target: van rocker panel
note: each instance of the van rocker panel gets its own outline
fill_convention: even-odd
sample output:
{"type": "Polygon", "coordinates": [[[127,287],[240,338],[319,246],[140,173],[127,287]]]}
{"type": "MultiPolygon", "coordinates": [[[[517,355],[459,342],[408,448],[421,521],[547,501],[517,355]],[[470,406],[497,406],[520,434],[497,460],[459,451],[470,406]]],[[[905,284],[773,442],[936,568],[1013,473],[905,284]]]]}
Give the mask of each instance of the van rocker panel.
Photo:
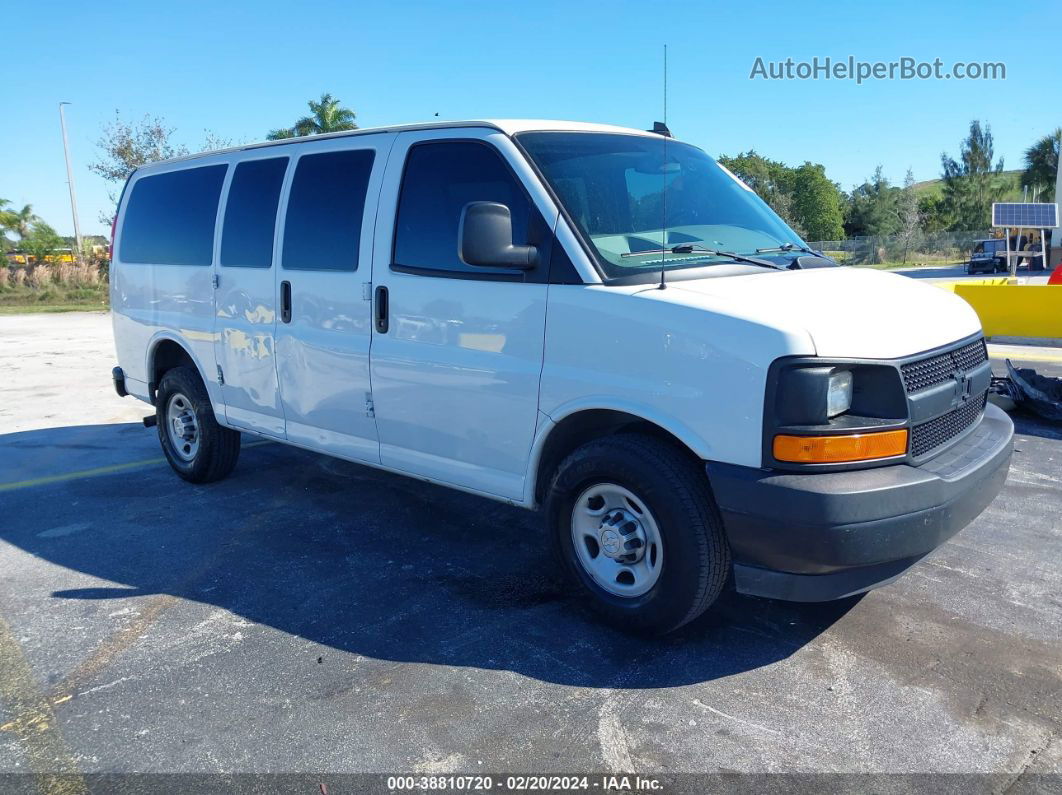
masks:
{"type": "Polygon", "coordinates": [[[929,462],[917,467],[900,464],[864,470],[815,474],[791,474],[715,462],[705,464],[733,552],[736,588],[741,593],[800,601],[817,601],[838,598],[885,584],[965,527],[988,506],[1004,486],[1012,453],[1013,423],[1001,409],[989,403],[980,423],[969,436],[929,462]]]}

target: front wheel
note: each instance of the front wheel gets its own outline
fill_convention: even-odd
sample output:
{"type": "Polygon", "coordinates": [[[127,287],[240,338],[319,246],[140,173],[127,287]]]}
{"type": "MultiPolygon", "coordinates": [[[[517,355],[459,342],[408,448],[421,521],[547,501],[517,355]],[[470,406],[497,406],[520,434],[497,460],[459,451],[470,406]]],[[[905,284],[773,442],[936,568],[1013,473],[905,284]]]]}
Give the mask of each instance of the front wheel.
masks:
{"type": "Polygon", "coordinates": [[[217,423],[206,389],[196,370],[186,365],[167,371],[161,380],[156,395],[156,422],[161,446],[170,465],[178,475],[189,482],[204,483],[220,480],[230,474],[237,462],[240,449],[240,434],[217,423]]]}
{"type": "Polygon", "coordinates": [[[558,556],[569,577],[589,599],[590,605],[615,627],[632,632],[658,634],[669,632],[696,618],[716,600],[730,572],[729,549],[705,473],[699,463],[674,445],[643,434],[621,434],[591,442],[573,452],[558,468],[545,506],[558,556]]]}

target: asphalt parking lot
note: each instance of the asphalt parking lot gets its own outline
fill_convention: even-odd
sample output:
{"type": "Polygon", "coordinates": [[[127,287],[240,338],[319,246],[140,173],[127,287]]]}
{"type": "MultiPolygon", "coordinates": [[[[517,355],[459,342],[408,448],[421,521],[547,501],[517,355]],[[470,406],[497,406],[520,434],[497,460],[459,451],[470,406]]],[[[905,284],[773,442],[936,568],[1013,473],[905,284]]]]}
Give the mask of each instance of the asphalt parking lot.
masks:
{"type": "MultiPolygon", "coordinates": [[[[113,348],[106,314],[0,316],[0,773],[343,773],[632,772],[994,773],[981,782],[987,791],[1035,791],[1059,782],[1039,775],[1062,772],[1062,428],[1018,415],[1014,463],[1005,491],[973,524],[893,585],[862,597],[820,605],[798,605],[730,595],[694,625],[662,640],[646,641],[614,633],[586,617],[555,580],[538,515],[276,444],[247,444],[232,478],[203,488],[179,481],[162,461],[155,433],[138,422],[149,407],[114,395],[109,379],[113,348]]],[[[1062,350],[1038,349],[1032,366],[1062,375],[1062,350]]]]}

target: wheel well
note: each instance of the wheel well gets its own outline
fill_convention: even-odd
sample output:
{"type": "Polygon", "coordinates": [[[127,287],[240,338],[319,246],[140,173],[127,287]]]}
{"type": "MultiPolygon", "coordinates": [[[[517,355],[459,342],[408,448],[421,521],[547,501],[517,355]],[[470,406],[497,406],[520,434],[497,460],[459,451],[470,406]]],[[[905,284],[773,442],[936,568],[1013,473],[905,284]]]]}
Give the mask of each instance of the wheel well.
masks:
{"type": "Polygon", "coordinates": [[[638,416],[615,410],[596,409],[577,412],[564,418],[553,428],[545,442],[538,464],[535,485],[535,499],[538,504],[542,504],[554,473],[560,464],[569,454],[582,445],[595,439],[623,432],[638,432],[653,436],[673,445],[696,460],[700,460],[693,451],[676,436],[663,428],[638,416]]]}
{"type": "Polygon", "coordinates": [[[169,370],[179,366],[190,366],[198,372],[195,362],[187,351],[178,343],[170,339],[164,339],[157,344],[152,354],[150,371],[151,379],[149,386],[149,392],[154,402],[155,392],[164,374],[169,370]]]}

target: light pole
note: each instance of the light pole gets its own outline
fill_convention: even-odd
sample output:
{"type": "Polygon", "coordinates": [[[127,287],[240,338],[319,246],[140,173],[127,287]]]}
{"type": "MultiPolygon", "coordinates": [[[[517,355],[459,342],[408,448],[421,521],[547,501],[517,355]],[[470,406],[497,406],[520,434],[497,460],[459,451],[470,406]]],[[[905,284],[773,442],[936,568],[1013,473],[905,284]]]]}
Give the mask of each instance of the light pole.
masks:
{"type": "Polygon", "coordinates": [[[63,101],[59,103],[59,108],[65,159],[73,222],[76,245],[76,261],[81,262],[83,254],[83,246],[79,223],[74,182],[70,159],[66,126],[63,106],[71,103],[63,101]]]}

